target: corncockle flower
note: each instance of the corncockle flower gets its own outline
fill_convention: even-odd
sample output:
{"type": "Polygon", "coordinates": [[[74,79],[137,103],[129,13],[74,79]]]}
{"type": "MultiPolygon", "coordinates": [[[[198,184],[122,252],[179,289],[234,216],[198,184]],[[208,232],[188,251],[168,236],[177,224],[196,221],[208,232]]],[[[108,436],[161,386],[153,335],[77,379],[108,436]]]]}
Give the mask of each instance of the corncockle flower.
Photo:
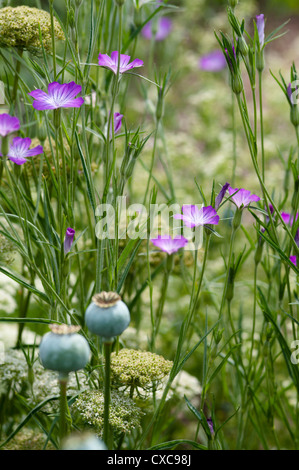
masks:
{"type": "Polygon", "coordinates": [[[159,248],[163,251],[170,255],[178,251],[179,249],[184,247],[188,242],[188,241],[185,237],[181,236],[177,236],[173,238],[171,236],[163,235],[165,236],[158,235],[158,237],[154,239],[151,239],[151,241],[155,246],[159,248]]]}
{"type": "Polygon", "coordinates": [[[74,228],[68,227],[66,231],[64,242],[64,254],[66,255],[70,250],[73,243],[75,232],[74,228]]]}
{"type": "MultiPolygon", "coordinates": [[[[15,137],[12,143],[9,148],[7,156],[11,161],[19,165],[24,164],[27,160],[28,157],[30,157],[44,153],[43,152],[43,146],[39,145],[29,150],[29,148],[32,142],[30,138],[15,137]]],[[[1,152],[0,156],[2,156],[1,152]]]]}
{"type": "Polygon", "coordinates": [[[201,226],[209,224],[213,225],[217,225],[219,222],[219,217],[216,211],[212,206],[203,207],[202,206],[200,210],[196,205],[183,205],[182,210],[183,214],[175,214],[173,218],[183,220],[184,224],[188,227],[192,228],[193,227],[201,226]]]}
{"type": "MultiPolygon", "coordinates": [[[[292,226],[293,224],[293,215],[292,217],[290,213],[283,212],[282,211],[281,216],[285,224],[292,226]]],[[[298,212],[296,216],[296,221],[297,221],[299,214],[298,212]]]]}
{"type": "MultiPolygon", "coordinates": [[[[114,114],[114,134],[117,134],[120,130],[121,128],[123,115],[117,112],[115,113],[114,114]]],[[[112,138],[112,124],[111,122],[110,131],[110,138],[112,138]]]]}
{"type": "Polygon", "coordinates": [[[223,185],[217,197],[216,196],[215,205],[215,210],[219,210],[218,209],[223,199],[226,192],[230,185],[229,183],[225,183],[227,184],[223,185]]]}
{"type": "Polygon", "coordinates": [[[35,101],[33,101],[33,107],[38,110],[56,109],[61,108],[66,108],[81,107],[85,100],[81,97],[75,98],[76,95],[82,91],[82,87],[73,81],[67,84],[61,84],[57,82],[53,82],[48,85],[48,93],[47,93],[40,89],[37,89],[27,94],[33,97],[35,101]]]}
{"type": "Polygon", "coordinates": [[[290,258],[289,258],[292,263],[296,266],[297,265],[296,260],[296,255],[292,255],[294,256],[290,256],[290,258]]]}
{"type": "Polygon", "coordinates": [[[226,60],[223,54],[219,49],[201,57],[199,62],[199,66],[201,70],[213,72],[217,72],[222,70],[226,68],[227,64],[226,60]]]}
{"type": "Polygon", "coordinates": [[[0,114],[0,134],[3,138],[4,137],[11,133],[19,130],[20,128],[20,122],[18,118],[16,117],[10,116],[9,114],[3,113],[5,114],[0,114]]]}
{"type": "Polygon", "coordinates": [[[245,208],[247,206],[252,202],[256,202],[260,200],[260,199],[257,195],[251,194],[249,190],[235,188],[229,187],[228,190],[231,197],[232,195],[231,199],[239,209],[245,208]]]}
{"type": "Polygon", "coordinates": [[[171,19],[164,17],[160,17],[155,25],[154,21],[150,21],[143,27],[142,32],[142,36],[148,40],[152,39],[154,34],[154,37],[155,41],[161,41],[165,39],[170,33],[172,29],[172,23],[171,19]]]}
{"type": "Polygon", "coordinates": [[[256,16],[256,24],[258,32],[260,49],[262,49],[264,45],[265,37],[264,29],[265,27],[264,14],[261,14],[256,16]]]}
{"type": "MultiPolygon", "coordinates": [[[[99,54],[98,61],[99,65],[111,70],[115,74],[117,74],[118,66],[118,51],[112,52],[110,57],[106,54],[99,54]]],[[[139,59],[135,59],[130,63],[130,56],[124,54],[120,54],[119,74],[122,74],[134,68],[143,66],[143,61],[139,59]]]]}

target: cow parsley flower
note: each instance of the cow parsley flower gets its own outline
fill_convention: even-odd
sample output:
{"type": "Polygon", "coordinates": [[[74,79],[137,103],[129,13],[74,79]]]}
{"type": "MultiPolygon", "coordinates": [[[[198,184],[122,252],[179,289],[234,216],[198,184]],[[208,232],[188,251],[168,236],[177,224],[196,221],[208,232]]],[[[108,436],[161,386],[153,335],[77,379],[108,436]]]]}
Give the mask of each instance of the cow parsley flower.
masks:
{"type": "MultiPolygon", "coordinates": [[[[36,54],[41,52],[42,48],[40,37],[40,33],[45,51],[50,52],[52,48],[52,31],[50,14],[46,11],[22,5],[15,7],[7,7],[0,9],[0,47],[15,47],[21,50],[28,50],[32,53],[36,54]]],[[[65,39],[63,31],[58,21],[54,17],[54,31],[55,39],[61,40],[65,39]]]]}

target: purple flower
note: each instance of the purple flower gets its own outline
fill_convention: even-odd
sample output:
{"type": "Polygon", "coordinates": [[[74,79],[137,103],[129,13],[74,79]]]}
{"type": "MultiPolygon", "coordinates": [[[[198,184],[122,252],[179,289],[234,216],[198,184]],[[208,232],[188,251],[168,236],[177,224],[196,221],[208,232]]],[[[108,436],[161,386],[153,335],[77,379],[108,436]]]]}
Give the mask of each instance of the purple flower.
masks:
{"type": "MultiPolygon", "coordinates": [[[[291,216],[291,214],[284,212],[283,213],[282,211],[281,216],[285,224],[292,226],[293,224],[293,216],[291,216]]],[[[296,217],[296,221],[297,221],[299,214],[297,213],[296,217]]]]}
{"type": "Polygon", "coordinates": [[[179,249],[184,247],[188,242],[188,241],[185,237],[181,236],[177,236],[173,238],[170,236],[166,235],[160,236],[162,235],[158,235],[158,237],[154,239],[151,239],[151,241],[155,246],[159,248],[163,251],[170,255],[178,251],[179,249]]]}
{"type": "Polygon", "coordinates": [[[157,41],[161,41],[165,39],[170,33],[172,29],[172,23],[171,19],[164,17],[160,17],[156,25],[152,21],[150,21],[146,24],[142,30],[142,33],[143,37],[149,40],[153,38],[153,32],[155,35],[154,39],[157,41]],[[155,27],[156,26],[156,29],[154,29],[155,27]]]}
{"type": "Polygon", "coordinates": [[[256,16],[256,23],[258,32],[260,48],[261,50],[264,45],[265,37],[264,29],[265,27],[264,14],[261,14],[256,16]]]}
{"type": "MultiPolygon", "coordinates": [[[[99,65],[109,69],[115,74],[117,74],[118,64],[118,51],[111,52],[111,58],[106,54],[99,54],[98,61],[99,65]]],[[[136,59],[130,62],[130,56],[122,54],[120,54],[120,60],[119,73],[121,74],[126,72],[134,68],[143,66],[143,61],[139,59],[136,59]]]]}
{"type": "Polygon", "coordinates": [[[219,223],[219,217],[216,211],[212,206],[203,207],[202,206],[200,210],[196,205],[183,205],[182,210],[183,214],[175,214],[173,218],[183,220],[184,224],[188,227],[192,228],[193,227],[202,226],[207,224],[211,224],[216,225],[219,223]]]}
{"type": "MultiPolygon", "coordinates": [[[[44,153],[43,152],[43,146],[39,145],[29,150],[31,143],[31,139],[27,138],[15,137],[9,149],[7,156],[10,160],[19,165],[26,163],[28,157],[30,157],[44,153]]],[[[1,152],[0,156],[2,156],[1,152]]]]}
{"type": "Polygon", "coordinates": [[[201,57],[199,62],[199,66],[202,70],[206,71],[217,72],[222,70],[226,67],[227,63],[222,51],[218,50],[217,50],[201,57]]]}
{"type": "Polygon", "coordinates": [[[292,255],[294,256],[290,256],[290,258],[289,258],[292,263],[296,266],[297,265],[296,262],[296,255],[292,255]]]}
{"type": "Polygon", "coordinates": [[[76,231],[72,228],[71,227],[67,228],[64,241],[64,254],[66,255],[70,250],[73,243],[75,232],[76,231]]]}
{"type": "Polygon", "coordinates": [[[234,193],[234,195],[231,199],[235,204],[238,208],[243,208],[247,206],[252,202],[256,202],[260,200],[261,199],[257,196],[253,194],[251,194],[249,190],[235,188],[229,187],[228,190],[231,197],[234,193]]]}
{"type": "Polygon", "coordinates": [[[210,431],[212,435],[214,434],[214,430],[212,418],[207,418],[207,423],[209,427],[210,431]]]}
{"type": "Polygon", "coordinates": [[[42,110],[62,108],[67,108],[80,107],[84,102],[83,97],[75,98],[76,95],[82,91],[82,87],[74,82],[71,82],[67,84],[60,84],[57,82],[53,82],[48,85],[48,94],[40,89],[37,89],[27,94],[34,98],[33,107],[38,110],[42,110]]]}
{"type": "MultiPolygon", "coordinates": [[[[117,134],[120,130],[121,128],[123,115],[117,112],[115,113],[114,114],[114,134],[117,134]]],[[[112,138],[112,124],[111,122],[110,133],[110,138],[112,138]]]]}
{"type": "Polygon", "coordinates": [[[222,188],[219,193],[215,201],[215,210],[219,210],[218,209],[223,199],[226,192],[230,185],[231,184],[227,183],[226,184],[222,186],[222,188]]]}
{"type": "Polygon", "coordinates": [[[20,128],[20,122],[18,118],[9,115],[4,113],[5,114],[0,114],[0,134],[3,138],[4,137],[11,133],[19,130],[20,128]]]}

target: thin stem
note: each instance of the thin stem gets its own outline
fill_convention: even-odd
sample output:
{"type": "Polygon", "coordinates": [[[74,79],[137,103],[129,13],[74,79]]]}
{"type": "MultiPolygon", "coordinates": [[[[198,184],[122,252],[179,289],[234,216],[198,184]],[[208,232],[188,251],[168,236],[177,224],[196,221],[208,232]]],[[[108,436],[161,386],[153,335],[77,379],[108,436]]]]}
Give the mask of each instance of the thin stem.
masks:
{"type": "MultiPolygon", "coordinates": [[[[20,60],[17,60],[16,65],[14,81],[12,95],[12,102],[16,104],[15,102],[17,97],[17,93],[19,78],[20,71],[21,67],[21,63],[20,60]]],[[[19,53],[20,58],[22,58],[23,52],[22,48],[21,50],[18,50],[18,55],[19,53]]]]}
{"type": "Polygon", "coordinates": [[[61,374],[60,376],[59,374],[60,397],[60,445],[67,433],[67,422],[66,418],[67,408],[67,401],[66,394],[67,388],[68,376],[66,375],[61,374]]]}
{"type": "Polygon", "coordinates": [[[104,418],[103,435],[103,439],[109,450],[111,446],[111,439],[109,425],[109,413],[110,403],[111,385],[110,381],[111,369],[111,355],[112,343],[104,343],[105,367],[104,390],[104,418]]]}
{"type": "Polygon", "coordinates": [[[232,129],[233,149],[232,147],[233,155],[233,162],[232,181],[232,187],[235,187],[236,168],[237,164],[237,160],[236,141],[236,129],[235,108],[235,95],[233,91],[231,93],[232,102],[231,103],[232,123],[232,129]]]}
{"type": "Polygon", "coordinates": [[[259,97],[260,117],[260,122],[261,142],[261,151],[262,171],[262,175],[263,183],[265,180],[265,162],[264,141],[264,131],[263,114],[263,110],[262,89],[262,72],[260,69],[259,74],[259,97]]]}
{"type": "Polygon", "coordinates": [[[234,241],[235,237],[236,231],[233,227],[232,229],[229,248],[228,262],[227,265],[225,283],[224,285],[222,297],[221,304],[219,312],[219,318],[221,318],[223,311],[223,310],[225,303],[227,290],[228,284],[229,274],[232,258],[234,241]]]}

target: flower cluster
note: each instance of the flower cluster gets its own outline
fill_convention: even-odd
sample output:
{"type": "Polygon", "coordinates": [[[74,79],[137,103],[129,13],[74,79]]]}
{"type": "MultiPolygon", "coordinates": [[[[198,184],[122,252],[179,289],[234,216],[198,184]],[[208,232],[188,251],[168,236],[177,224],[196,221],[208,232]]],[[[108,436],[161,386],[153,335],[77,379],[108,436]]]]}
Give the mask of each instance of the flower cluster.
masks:
{"type": "MultiPolygon", "coordinates": [[[[50,52],[52,48],[51,25],[51,19],[50,14],[46,11],[25,6],[19,6],[15,7],[7,7],[0,9],[0,47],[15,47],[19,49],[25,49],[34,53],[41,52],[42,48],[40,37],[40,31],[42,38],[44,47],[46,51],[50,52]]],[[[63,31],[58,21],[54,18],[54,30],[55,38],[59,40],[65,39],[63,31]]]]}
{"type": "MultiPolygon", "coordinates": [[[[109,422],[115,438],[123,433],[130,434],[135,428],[140,428],[140,424],[143,413],[131,398],[115,390],[111,390],[111,396],[109,422]]],[[[84,392],[77,398],[72,407],[72,411],[78,416],[80,422],[82,422],[85,427],[93,429],[98,436],[102,438],[104,419],[104,395],[102,391],[98,390],[93,390],[84,392]]]]}
{"type": "Polygon", "coordinates": [[[142,389],[151,388],[155,383],[155,387],[159,384],[164,377],[168,375],[172,367],[173,363],[156,354],[145,351],[142,351],[130,349],[121,349],[118,354],[112,353],[111,358],[111,370],[112,384],[120,386],[130,386],[144,388],[142,389]]]}

